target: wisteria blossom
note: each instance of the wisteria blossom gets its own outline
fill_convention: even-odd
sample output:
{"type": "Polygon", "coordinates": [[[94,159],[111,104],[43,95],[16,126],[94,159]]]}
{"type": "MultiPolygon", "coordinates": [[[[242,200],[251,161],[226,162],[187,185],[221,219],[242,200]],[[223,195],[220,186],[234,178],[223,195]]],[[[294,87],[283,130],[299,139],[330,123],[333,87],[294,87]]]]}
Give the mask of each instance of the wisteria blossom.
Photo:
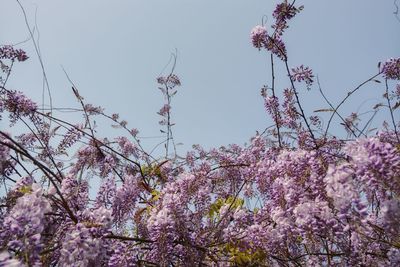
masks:
{"type": "Polygon", "coordinates": [[[0,48],[0,59],[5,59],[23,61],[27,60],[29,58],[26,54],[26,52],[21,49],[14,49],[14,47],[10,45],[6,45],[1,47],[0,48]]]}
{"type": "Polygon", "coordinates": [[[251,30],[251,39],[253,46],[260,49],[260,48],[264,47],[267,42],[267,31],[266,27],[258,25],[251,30]]]}
{"type": "Polygon", "coordinates": [[[400,58],[391,58],[382,64],[381,70],[385,77],[385,78],[393,80],[400,80],[400,58]]]}
{"type": "MultiPolygon", "coordinates": [[[[149,151],[145,140],[136,128],[127,128],[128,122],[115,113],[108,114],[104,108],[84,101],[75,87],[73,92],[80,106],[81,120],[70,122],[58,117],[57,108],[48,113],[25,94],[9,88],[6,79],[1,80],[0,95],[0,118],[2,125],[9,125],[7,132],[0,128],[0,181],[3,187],[0,194],[0,266],[111,266],[378,266],[400,266],[400,143],[398,115],[400,85],[390,80],[400,80],[399,58],[392,58],[382,64],[377,74],[355,88],[361,91],[364,84],[373,81],[377,91],[381,89],[385,105],[380,103],[372,110],[385,109],[380,129],[372,131],[355,110],[347,117],[320,91],[326,107],[311,113],[303,105],[301,85],[311,86],[315,79],[312,69],[300,64],[293,68],[289,67],[289,52],[284,40],[289,21],[304,9],[295,2],[281,1],[272,12],[271,25],[257,25],[251,31],[249,44],[269,55],[272,80],[261,91],[265,110],[273,124],[251,137],[246,145],[233,144],[207,149],[195,144],[184,156],[177,152],[173,131],[172,100],[182,82],[173,71],[156,79],[164,101],[157,113],[160,117],[162,141],[149,151]],[[108,120],[112,127],[125,132],[103,137],[95,122],[108,120]],[[334,134],[343,124],[349,136],[334,134]],[[319,113],[331,114],[325,117],[319,113]]],[[[25,52],[12,46],[1,46],[0,53],[3,75],[10,75],[14,63],[29,59],[25,52]]],[[[352,96],[350,92],[342,102],[352,96]]]]}
{"type": "Polygon", "coordinates": [[[295,81],[299,82],[303,82],[304,81],[308,87],[312,85],[314,81],[314,76],[311,69],[302,65],[301,66],[294,68],[292,68],[292,79],[295,81]]]}

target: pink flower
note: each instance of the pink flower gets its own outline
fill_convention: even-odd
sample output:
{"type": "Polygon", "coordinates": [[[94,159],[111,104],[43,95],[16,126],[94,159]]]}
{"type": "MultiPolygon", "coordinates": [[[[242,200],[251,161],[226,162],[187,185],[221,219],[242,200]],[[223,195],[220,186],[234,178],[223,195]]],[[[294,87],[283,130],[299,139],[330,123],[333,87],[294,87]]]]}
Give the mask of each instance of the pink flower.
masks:
{"type": "Polygon", "coordinates": [[[256,25],[251,31],[251,34],[250,34],[253,46],[260,49],[261,47],[265,46],[265,45],[267,41],[267,32],[266,27],[260,25],[256,25]]]}
{"type": "Polygon", "coordinates": [[[314,76],[312,71],[313,70],[308,67],[304,67],[303,65],[298,66],[300,67],[292,68],[292,79],[295,81],[300,82],[304,81],[306,83],[307,87],[311,86],[314,80],[313,81],[314,76]]]}
{"type": "Polygon", "coordinates": [[[28,57],[24,51],[20,49],[15,49],[10,45],[7,45],[0,47],[0,59],[9,59],[14,61],[16,59],[21,62],[27,60],[28,58],[28,57]]]}
{"type": "Polygon", "coordinates": [[[396,80],[400,80],[400,58],[391,58],[384,63],[381,69],[381,73],[382,72],[386,79],[396,80]]]}

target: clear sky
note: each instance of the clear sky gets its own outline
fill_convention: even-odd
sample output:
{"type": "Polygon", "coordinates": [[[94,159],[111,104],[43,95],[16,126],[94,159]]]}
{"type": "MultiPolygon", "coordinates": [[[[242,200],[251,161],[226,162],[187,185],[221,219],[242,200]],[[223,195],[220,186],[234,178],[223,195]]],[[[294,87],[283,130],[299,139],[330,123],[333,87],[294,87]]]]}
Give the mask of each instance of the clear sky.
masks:
{"type": "MultiPolygon", "coordinates": [[[[110,113],[118,113],[129,122],[129,126],[139,128],[142,137],[160,135],[157,112],[162,104],[162,97],[157,89],[156,78],[163,70],[170,57],[171,52],[178,51],[177,74],[181,77],[182,85],[173,101],[172,108],[175,141],[184,143],[180,151],[188,150],[191,145],[197,143],[210,147],[233,143],[244,144],[257,130],[261,131],[272,123],[264,111],[260,90],[263,85],[270,83],[270,66],[267,53],[259,51],[251,46],[249,34],[253,26],[261,23],[262,17],[266,15],[268,25],[272,23],[271,13],[277,1],[255,0],[86,0],[20,0],[26,9],[29,23],[35,26],[35,9],[40,47],[53,97],[53,105],[57,107],[78,107],[61,67],[65,68],[87,102],[102,106],[110,113]]],[[[289,62],[292,67],[302,64],[310,66],[318,76],[328,97],[335,103],[351,89],[377,72],[377,63],[391,57],[400,57],[400,23],[393,14],[396,9],[393,0],[297,0],[306,7],[291,23],[285,39],[288,48],[289,62]]],[[[31,41],[19,45],[30,54],[30,60],[15,67],[14,74],[8,84],[10,88],[20,90],[40,102],[42,91],[42,78],[40,66],[31,41]]],[[[16,43],[24,40],[29,36],[21,10],[15,0],[1,0],[0,33],[0,44],[16,43]]],[[[377,84],[368,87],[353,99],[343,111],[372,107],[383,93],[383,87],[377,84]]],[[[301,96],[308,111],[326,107],[317,92],[317,86],[309,92],[301,88],[301,96]]],[[[161,139],[147,139],[147,148],[152,146],[161,139]]],[[[278,89],[287,86],[286,81],[277,83],[278,89]]],[[[74,119],[72,115],[64,114],[67,118],[74,119]]],[[[278,67],[278,74],[284,71],[278,67]]]]}

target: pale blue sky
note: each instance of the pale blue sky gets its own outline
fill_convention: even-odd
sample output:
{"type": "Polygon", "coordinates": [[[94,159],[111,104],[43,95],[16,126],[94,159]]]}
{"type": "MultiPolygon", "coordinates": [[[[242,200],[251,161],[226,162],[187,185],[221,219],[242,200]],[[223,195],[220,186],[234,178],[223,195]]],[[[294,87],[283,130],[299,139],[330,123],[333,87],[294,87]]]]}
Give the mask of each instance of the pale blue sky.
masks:
{"type": "MultiPolygon", "coordinates": [[[[40,33],[39,43],[54,100],[54,107],[77,106],[61,67],[63,65],[87,102],[103,106],[110,113],[118,113],[129,122],[129,126],[138,128],[143,136],[159,135],[158,117],[156,113],[162,104],[162,98],[155,81],[169,59],[171,53],[178,49],[178,61],[176,71],[183,84],[173,102],[174,133],[176,141],[184,143],[181,151],[189,149],[192,144],[199,143],[207,148],[232,143],[244,144],[258,130],[262,130],[272,123],[264,111],[260,88],[270,82],[269,55],[250,46],[249,33],[253,26],[260,24],[263,15],[268,16],[267,25],[271,23],[271,12],[278,1],[252,0],[108,0],[23,0],[31,26],[35,21],[35,8],[37,7],[37,23],[40,33]]],[[[377,72],[377,63],[391,57],[400,57],[400,24],[393,14],[395,7],[392,0],[298,0],[299,4],[305,4],[305,9],[292,21],[285,37],[289,53],[289,65],[294,66],[302,64],[310,66],[319,77],[328,97],[335,103],[351,89],[377,72]]],[[[9,82],[11,88],[20,90],[40,101],[42,90],[41,70],[31,42],[20,45],[31,56],[30,60],[15,67],[13,76],[9,82]]],[[[16,43],[27,38],[28,34],[20,8],[15,0],[1,0],[0,44],[16,43]]],[[[378,101],[383,89],[380,85],[374,84],[355,97],[344,110],[357,109],[361,104],[361,100],[369,99],[362,107],[366,109],[378,101]]],[[[317,91],[317,86],[309,92],[301,88],[301,96],[308,111],[325,107],[317,91]]],[[[145,140],[149,148],[160,140],[145,140]]],[[[277,86],[283,89],[288,83],[278,81],[277,86]]],[[[283,73],[283,69],[277,67],[277,73],[283,73]]]]}

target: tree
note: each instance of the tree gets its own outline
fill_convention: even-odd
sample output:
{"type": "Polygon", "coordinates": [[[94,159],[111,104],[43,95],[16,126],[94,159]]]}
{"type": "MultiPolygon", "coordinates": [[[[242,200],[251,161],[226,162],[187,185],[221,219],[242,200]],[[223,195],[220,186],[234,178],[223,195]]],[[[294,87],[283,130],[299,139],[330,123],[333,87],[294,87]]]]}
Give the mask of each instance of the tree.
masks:
{"type": "Polygon", "coordinates": [[[400,105],[400,58],[393,58],[379,64],[376,74],[359,84],[335,106],[318,87],[327,107],[316,111],[311,117],[305,113],[298,91],[320,83],[308,66],[289,67],[284,37],[290,20],[302,11],[303,7],[283,0],[272,13],[273,23],[270,29],[265,25],[257,25],[251,32],[252,46],[270,54],[272,84],[261,89],[266,109],[275,124],[253,137],[247,146],[232,145],[208,151],[197,145],[182,158],[177,155],[172,133],[171,102],[181,83],[173,68],[169,74],[156,79],[165,101],[159,113],[166,138],[164,143],[165,154],[157,158],[143,148],[137,129],[129,129],[126,122],[116,114],[109,115],[100,107],[85,103],[76,86],[71,82],[72,90],[81,107],[83,122],[69,122],[56,117],[52,109],[44,110],[22,93],[8,89],[7,81],[15,64],[29,59],[25,52],[12,46],[0,47],[1,71],[0,112],[12,127],[23,125],[27,131],[17,135],[0,130],[0,171],[5,190],[0,203],[0,264],[12,266],[299,266],[342,266],[365,265],[371,266],[398,265],[400,261],[400,229],[398,222],[400,215],[400,141],[394,112],[400,105]],[[339,107],[368,83],[378,83],[383,92],[384,102],[374,107],[374,111],[387,108],[390,116],[379,131],[367,131],[370,121],[363,122],[356,112],[345,118],[339,107]],[[98,137],[93,120],[97,117],[107,118],[112,125],[126,130],[127,135],[111,139],[98,137]],[[282,90],[275,85],[275,67],[278,63],[284,67],[290,87],[282,90]],[[329,133],[335,117],[349,134],[347,139],[329,133]],[[90,182],[100,178],[101,184],[94,196],[89,193],[90,182]],[[323,129],[319,113],[328,113],[328,124],[323,129]]]}

